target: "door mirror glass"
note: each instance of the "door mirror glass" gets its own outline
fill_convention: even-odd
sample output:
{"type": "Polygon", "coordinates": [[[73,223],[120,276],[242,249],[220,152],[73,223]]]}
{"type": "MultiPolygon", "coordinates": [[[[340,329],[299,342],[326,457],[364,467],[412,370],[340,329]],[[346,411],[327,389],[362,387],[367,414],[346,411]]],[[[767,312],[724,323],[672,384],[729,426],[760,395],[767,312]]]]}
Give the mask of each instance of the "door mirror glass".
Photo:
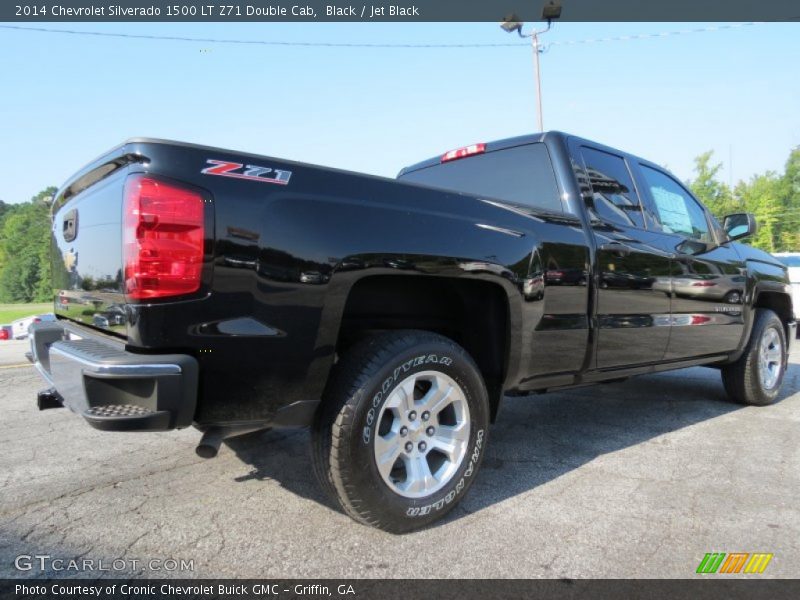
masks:
{"type": "Polygon", "coordinates": [[[725,217],[723,223],[723,228],[730,240],[735,240],[755,235],[757,228],[757,224],[753,213],[737,213],[725,217]]]}

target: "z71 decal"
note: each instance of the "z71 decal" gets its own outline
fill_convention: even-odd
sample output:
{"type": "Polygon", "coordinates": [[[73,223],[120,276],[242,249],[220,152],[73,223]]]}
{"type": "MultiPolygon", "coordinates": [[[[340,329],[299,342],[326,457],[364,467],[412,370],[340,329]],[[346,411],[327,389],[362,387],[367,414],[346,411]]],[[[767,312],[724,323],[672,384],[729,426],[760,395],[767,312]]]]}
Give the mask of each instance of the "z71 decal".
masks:
{"type": "Polygon", "coordinates": [[[215,175],[234,178],[251,180],[282,185],[288,185],[292,174],[291,171],[276,169],[265,167],[212,159],[208,159],[207,162],[210,166],[202,170],[201,173],[209,175],[215,175]]]}

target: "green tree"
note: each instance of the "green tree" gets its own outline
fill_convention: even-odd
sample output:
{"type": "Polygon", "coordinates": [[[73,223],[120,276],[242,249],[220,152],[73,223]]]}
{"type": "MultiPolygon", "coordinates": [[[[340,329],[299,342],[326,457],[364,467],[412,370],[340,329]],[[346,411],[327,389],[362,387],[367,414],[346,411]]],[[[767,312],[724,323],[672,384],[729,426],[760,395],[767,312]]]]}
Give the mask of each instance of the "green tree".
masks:
{"type": "Polygon", "coordinates": [[[722,163],[710,164],[714,151],[708,151],[695,158],[695,169],[696,177],[689,182],[690,188],[697,198],[707,206],[716,217],[720,218],[742,209],[737,204],[729,187],[717,178],[718,173],[722,167],[722,163]]]}
{"type": "Polygon", "coordinates": [[[782,184],[782,194],[784,198],[785,212],[783,216],[781,238],[783,249],[789,251],[800,251],[800,147],[793,149],[786,163],[782,184]]]}
{"type": "Polygon", "coordinates": [[[694,194],[720,219],[727,214],[746,211],[754,213],[759,226],[758,234],[744,242],[769,252],[800,250],[800,147],[790,153],[783,175],[770,171],[753,177],[748,181],[740,181],[732,190],[717,178],[722,164],[712,164],[713,153],[709,151],[695,158],[695,178],[688,183],[694,194]]]}
{"type": "Polygon", "coordinates": [[[24,302],[45,301],[53,297],[50,282],[50,205],[55,188],[49,187],[33,197],[30,202],[12,206],[6,211],[0,229],[0,302],[24,302]]]}
{"type": "Polygon", "coordinates": [[[776,252],[783,249],[782,237],[783,219],[785,212],[785,205],[782,195],[782,178],[774,172],[770,171],[764,174],[755,176],[748,182],[739,182],[734,190],[734,194],[744,211],[754,213],[758,226],[758,231],[755,237],[748,241],[752,245],[768,252],[776,252]]]}
{"type": "Polygon", "coordinates": [[[0,224],[2,223],[4,215],[11,209],[11,205],[8,204],[1,200],[0,201],[0,224]]]}

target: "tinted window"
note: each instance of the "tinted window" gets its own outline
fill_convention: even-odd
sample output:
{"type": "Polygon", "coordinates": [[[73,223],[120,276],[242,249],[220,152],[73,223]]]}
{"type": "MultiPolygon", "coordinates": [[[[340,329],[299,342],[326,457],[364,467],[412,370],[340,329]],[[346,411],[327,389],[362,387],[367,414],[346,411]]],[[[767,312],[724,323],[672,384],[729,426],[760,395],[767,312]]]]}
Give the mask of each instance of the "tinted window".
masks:
{"type": "Polygon", "coordinates": [[[596,219],[628,226],[644,227],[643,216],[639,199],[634,186],[632,178],[623,158],[601,151],[590,148],[583,147],[582,152],[592,193],[592,199],[587,204],[591,217],[596,219]]]}
{"type": "Polygon", "coordinates": [[[642,165],[642,172],[652,195],[660,225],[665,232],[679,234],[691,239],[706,242],[712,242],[704,209],[686,192],[683,187],[670,177],[655,169],[642,165]]]}
{"type": "Polygon", "coordinates": [[[411,172],[402,176],[402,180],[494,199],[505,200],[554,212],[563,212],[551,161],[544,145],[539,142],[460,159],[411,172]]]}

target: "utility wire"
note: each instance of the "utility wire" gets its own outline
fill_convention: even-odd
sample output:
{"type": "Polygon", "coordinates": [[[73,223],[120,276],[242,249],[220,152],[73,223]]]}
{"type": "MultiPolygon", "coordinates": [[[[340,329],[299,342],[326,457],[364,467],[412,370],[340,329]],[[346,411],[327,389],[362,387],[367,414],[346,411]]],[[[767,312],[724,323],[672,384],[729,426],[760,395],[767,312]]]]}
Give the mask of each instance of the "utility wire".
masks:
{"type": "MultiPolygon", "coordinates": [[[[0,29],[57,34],[167,41],[222,44],[278,46],[318,47],[367,48],[477,48],[500,47],[529,47],[528,42],[498,43],[434,44],[390,43],[354,43],[253,40],[208,38],[119,33],[9,25],[0,25],[0,29]]],[[[756,22],[745,22],[747,23],[727,24],[700,28],[679,30],[648,34],[640,34],[576,40],[554,41],[545,46],[565,46],[659,38],[734,29],[760,24],[756,22]]]]}

